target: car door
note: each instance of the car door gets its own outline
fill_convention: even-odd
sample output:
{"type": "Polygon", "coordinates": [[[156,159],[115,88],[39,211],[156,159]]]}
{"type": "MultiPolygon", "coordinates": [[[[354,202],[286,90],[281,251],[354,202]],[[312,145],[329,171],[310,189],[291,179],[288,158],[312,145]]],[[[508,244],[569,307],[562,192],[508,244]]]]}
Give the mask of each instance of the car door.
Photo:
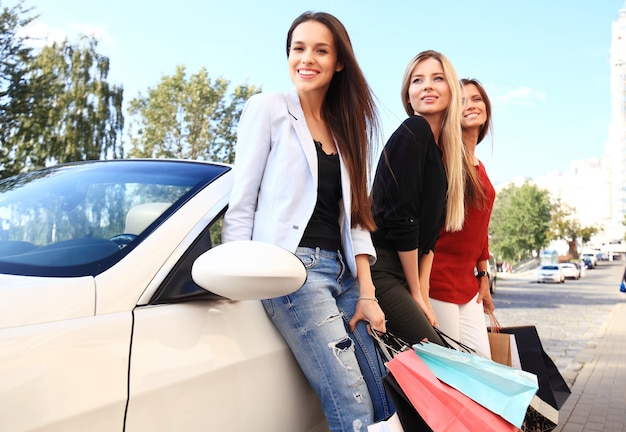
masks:
{"type": "Polygon", "coordinates": [[[211,228],[219,230],[219,218],[210,225],[167,276],[148,304],[137,307],[133,314],[133,331],[126,431],[227,431],[231,432],[255,430],[316,431],[327,430],[318,397],[309,385],[283,340],[272,324],[259,301],[230,301],[208,293],[194,284],[190,270],[195,258],[211,246],[211,228]]]}
{"type": "Polygon", "coordinates": [[[22,276],[0,275],[0,301],[2,313],[0,317],[0,424],[3,431],[37,431],[56,432],[79,431],[122,431],[126,405],[128,358],[132,325],[131,312],[123,312],[94,317],[95,293],[93,277],[67,278],[43,278],[22,276]]]}

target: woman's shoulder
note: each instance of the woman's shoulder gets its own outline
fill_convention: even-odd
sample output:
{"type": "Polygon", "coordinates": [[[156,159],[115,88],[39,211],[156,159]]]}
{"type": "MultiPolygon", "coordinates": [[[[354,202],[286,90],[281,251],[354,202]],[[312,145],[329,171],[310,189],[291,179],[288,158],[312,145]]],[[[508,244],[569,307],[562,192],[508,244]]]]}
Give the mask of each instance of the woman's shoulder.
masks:
{"type": "Polygon", "coordinates": [[[287,107],[290,111],[295,108],[301,109],[300,100],[298,95],[294,88],[292,90],[284,92],[264,92],[255,94],[248,99],[248,103],[259,104],[263,104],[280,107],[287,107]]]}
{"type": "Polygon", "coordinates": [[[434,137],[428,123],[425,118],[417,115],[413,115],[404,120],[394,133],[395,139],[405,140],[409,139],[416,142],[433,141],[434,144],[434,137]]]}
{"type": "Polygon", "coordinates": [[[248,98],[245,105],[245,111],[249,113],[254,113],[254,115],[286,115],[291,109],[292,103],[289,102],[289,93],[273,92],[268,92],[266,93],[257,93],[248,98]]]}
{"type": "Polygon", "coordinates": [[[424,117],[417,115],[412,115],[402,122],[402,123],[398,129],[406,132],[410,132],[411,134],[423,137],[432,137],[434,133],[430,130],[430,126],[424,117]]]}
{"type": "Polygon", "coordinates": [[[253,95],[247,100],[247,104],[276,104],[279,102],[285,103],[286,99],[286,94],[278,92],[260,92],[262,93],[257,93],[253,95]]]}
{"type": "Polygon", "coordinates": [[[420,132],[432,134],[430,126],[424,117],[417,115],[413,115],[405,119],[401,126],[407,127],[411,130],[415,132],[420,132]]]}

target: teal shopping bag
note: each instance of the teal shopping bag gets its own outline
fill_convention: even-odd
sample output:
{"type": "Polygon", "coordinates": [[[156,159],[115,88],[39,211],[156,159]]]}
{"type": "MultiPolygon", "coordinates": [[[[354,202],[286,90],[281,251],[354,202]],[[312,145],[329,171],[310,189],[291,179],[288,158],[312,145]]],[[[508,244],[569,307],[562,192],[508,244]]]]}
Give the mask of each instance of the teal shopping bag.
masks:
{"type": "Polygon", "coordinates": [[[413,346],[414,350],[438,379],[455,388],[486,408],[502,417],[517,427],[521,427],[529,405],[538,388],[537,378],[534,374],[497,363],[491,360],[477,355],[459,351],[428,342],[423,342],[413,346]]]}

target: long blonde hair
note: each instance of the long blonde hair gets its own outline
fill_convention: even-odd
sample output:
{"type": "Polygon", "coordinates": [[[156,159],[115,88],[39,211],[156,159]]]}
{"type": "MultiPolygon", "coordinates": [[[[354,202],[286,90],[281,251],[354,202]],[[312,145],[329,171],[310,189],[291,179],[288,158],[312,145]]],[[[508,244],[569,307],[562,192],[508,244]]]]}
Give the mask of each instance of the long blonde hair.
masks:
{"type": "Polygon", "coordinates": [[[448,182],[445,229],[449,231],[460,231],[463,225],[465,214],[464,192],[465,180],[463,165],[465,149],[462,140],[461,124],[462,106],[462,89],[455,71],[450,61],[442,54],[433,50],[428,50],[418,53],[409,63],[404,74],[401,91],[402,102],[406,112],[410,116],[416,114],[409,101],[408,91],[411,80],[411,76],[416,65],[422,61],[431,58],[439,61],[442,66],[446,81],[450,89],[450,103],[444,115],[438,144],[441,149],[448,182]]]}

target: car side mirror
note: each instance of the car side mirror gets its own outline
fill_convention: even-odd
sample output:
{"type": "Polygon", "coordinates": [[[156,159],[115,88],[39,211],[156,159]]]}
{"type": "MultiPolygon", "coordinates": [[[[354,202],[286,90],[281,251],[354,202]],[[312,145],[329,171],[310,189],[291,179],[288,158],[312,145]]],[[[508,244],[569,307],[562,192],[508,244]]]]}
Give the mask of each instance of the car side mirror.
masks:
{"type": "Polygon", "coordinates": [[[298,257],[285,249],[271,244],[255,241],[234,241],[219,245],[209,250],[198,257],[193,264],[191,274],[195,283],[206,290],[232,300],[257,300],[278,297],[290,294],[300,288],[306,280],[307,275],[305,267],[298,257]]]}

